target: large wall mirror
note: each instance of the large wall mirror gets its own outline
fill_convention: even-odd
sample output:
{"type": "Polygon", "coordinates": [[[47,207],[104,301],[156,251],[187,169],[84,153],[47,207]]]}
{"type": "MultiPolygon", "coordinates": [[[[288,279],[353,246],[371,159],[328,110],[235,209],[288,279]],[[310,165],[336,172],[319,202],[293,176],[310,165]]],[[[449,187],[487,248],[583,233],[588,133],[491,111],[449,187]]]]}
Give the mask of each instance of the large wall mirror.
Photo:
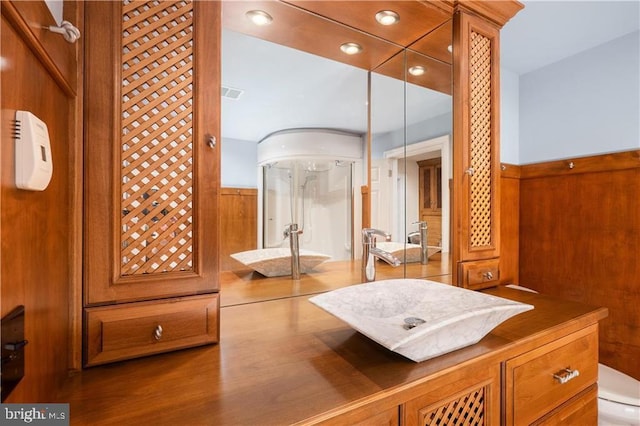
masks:
{"type": "Polygon", "coordinates": [[[303,231],[299,238],[301,250],[324,254],[332,258],[314,269],[314,274],[325,272],[340,276],[340,271],[351,272],[361,256],[361,230],[364,223],[392,234],[391,249],[404,263],[396,268],[380,263],[380,277],[425,277],[450,274],[450,197],[452,110],[451,87],[451,20],[443,13],[437,13],[416,2],[301,2],[297,4],[270,2],[223,2],[222,67],[222,187],[257,189],[257,234],[253,236],[256,248],[289,248],[284,232],[288,223],[296,223],[303,231]],[[361,23],[363,11],[355,14],[349,4],[357,4],[376,12],[384,6],[401,6],[400,19],[392,38],[385,33],[375,35],[377,24],[361,23]],[[432,257],[427,265],[416,263],[411,238],[420,220],[429,222],[428,243],[432,257]],[[250,21],[247,11],[265,11],[272,22],[259,27],[250,21]],[[352,55],[345,53],[349,42],[359,45],[362,51],[352,55]]]}

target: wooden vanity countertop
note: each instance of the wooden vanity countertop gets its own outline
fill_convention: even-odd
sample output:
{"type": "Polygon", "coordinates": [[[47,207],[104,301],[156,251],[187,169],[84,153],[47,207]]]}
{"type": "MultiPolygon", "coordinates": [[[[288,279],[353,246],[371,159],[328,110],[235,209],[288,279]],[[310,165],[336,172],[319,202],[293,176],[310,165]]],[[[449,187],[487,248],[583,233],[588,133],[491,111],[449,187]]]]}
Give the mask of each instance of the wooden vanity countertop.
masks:
{"type": "Polygon", "coordinates": [[[69,380],[59,401],[70,403],[71,424],[151,424],[230,425],[282,425],[322,418],[328,413],[340,413],[370,405],[380,408],[391,407],[409,396],[412,385],[429,380],[475,362],[496,363],[596,323],[607,315],[607,310],[504,287],[496,287],[482,292],[535,305],[534,309],[507,320],[476,344],[421,363],[415,363],[378,345],[308,301],[308,295],[221,307],[221,340],[219,344],[86,369],[69,380]]]}

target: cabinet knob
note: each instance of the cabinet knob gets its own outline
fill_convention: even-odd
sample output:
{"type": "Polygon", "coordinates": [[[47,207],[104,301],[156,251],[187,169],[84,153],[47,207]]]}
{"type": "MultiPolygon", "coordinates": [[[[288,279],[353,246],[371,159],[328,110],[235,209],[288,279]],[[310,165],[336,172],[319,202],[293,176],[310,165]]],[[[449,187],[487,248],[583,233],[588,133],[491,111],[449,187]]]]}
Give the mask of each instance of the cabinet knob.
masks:
{"type": "Polygon", "coordinates": [[[487,271],[487,272],[483,274],[483,276],[485,279],[489,281],[493,279],[493,273],[491,271],[487,271]]]}
{"type": "Polygon", "coordinates": [[[214,136],[208,136],[207,141],[207,145],[211,148],[215,148],[217,141],[216,137],[214,136]]]}
{"type": "Polygon", "coordinates": [[[475,172],[475,170],[471,167],[466,170],[465,169],[465,173],[469,175],[469,176],[473,176],[475,172]]]}
{"type": "Polygon", "coordinates": [[[157,325],[157,326],[154,331],[153,336],[156,341],[159,341],[162,337],[163,329],[161,325],[157,325]]]}
{"type": "Polygon", "coordinates": [[[553,377],[558,383],[562,384],[566,383],[571,380],[580,375],[579,370],[572,370],[568,367],[564,369],[554,374],[553,373],[553,377]]]}

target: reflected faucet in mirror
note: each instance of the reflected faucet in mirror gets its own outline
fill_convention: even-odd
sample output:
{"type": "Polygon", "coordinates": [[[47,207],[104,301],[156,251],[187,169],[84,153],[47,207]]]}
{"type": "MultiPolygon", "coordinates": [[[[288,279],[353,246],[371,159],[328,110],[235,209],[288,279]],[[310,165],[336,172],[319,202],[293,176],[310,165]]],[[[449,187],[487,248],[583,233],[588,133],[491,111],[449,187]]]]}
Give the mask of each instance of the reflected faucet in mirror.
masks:
{"type": "Polygon", "coordinates": [[[298,225],[295,223],[291,223],[286,225],[284,232],[284,237],[287,238],[288,237],[290,242],[291,260],[291,271],[293,280],[300,280],[300,268],[299,245],[299,234],[302,234],[302,229],[298,229],[298,225]]]}
{"type": "Polygon", "coordinates": [[[391,234],[385,232],[374,228],[363,228],[362,233],[363,252],[362,259],[362,282],[370,282],[375,280],[376,270],[376,266],[375,259],[378,258],[395,267],[399,266],[402,262],[392,254],[376,247],[376,237],[384,237],[386,241],[391,241],[391,234]]]}
{"type": "Polygon", "coordinates": [[[426,221],[418,221],[413,223],[414,225],[418,224],[419,230],[412,232],[408,235],[408,242],[420,244],[420,258],[421,264],[428,264],[428,241],[427,237],[428,227],[426,221]],[[418,242],[415,241],[416,237],[418,237],[418,242]]]}

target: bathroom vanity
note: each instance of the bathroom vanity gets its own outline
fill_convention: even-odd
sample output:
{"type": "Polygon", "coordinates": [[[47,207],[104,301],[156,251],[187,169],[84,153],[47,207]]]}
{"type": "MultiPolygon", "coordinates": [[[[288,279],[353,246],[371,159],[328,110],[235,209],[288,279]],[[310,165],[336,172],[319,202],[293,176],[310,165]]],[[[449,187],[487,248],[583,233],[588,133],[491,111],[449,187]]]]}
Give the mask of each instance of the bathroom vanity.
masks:
{"type": "MultiPolygon", "coordinates": [[[[606,309],[589,307],[504,287],[485,289],[485,293],[533,305],[534,310],[520,314],[497,327],[477,344],[421,363],[415,363],[386,349],[350,328],[343,322],[310,305],[309,293],[337,288],[324,272],[315,276],[306,274],[297,285],[286,277],[264,281],[257,286],[243,279],[242,273],[230,273],[222,277],[222,305],[232,305],[252,294],[256,303],[222,308],[223,337],[222,352],[234,337],[224,335],[228,326],[243,331],[244,338],[261,335],[267,348],[258,349],[266,357],[255,364],[255,353],[249,356],[251,370],[263,361],[270,372],[256,382],[246,377],[257,389],[248,399],[260,402],[259,393],[269,394],[271,386],[285,393],[268,397],[266,403],[286,403],[289,407],[272,423],[333,424],[436,424],[437,419],[464,419],[463,424],[476,424],[483,417],[486,424],[594,424],[597,416],[598,322],[607,315],[606,309]],[[287,295],[300,295],[284,300],[268,300],[287,295]],[[260,322],[258,315],[266,315],[265,322],[260,322]],[[306,401],[305,392],[315,396],[306,401]]],[[[450,275],[437,273],[447,260],[426,266],[413,264],[414,273],[428,275],[429,279],[450,283],[450,275]]],[[[398,276],[398,269],[384,264],[379,267],[379,280],[398,276]]],[[[252,423],[259,420],[250,418],[238,417],[239,423],[252,423]]]]}
{"type": "MultiPolygon", "coordinates": [[[[71,379],[61,400],[71,403],[71,424],[95,424],[100,421],[130,424],[156,418],[163,424],[306,424],[433,424],[435,418],[464,419],[460,424],[475,424],[482,417],[485,424],[595,424],[597,412],[596,391],[598,348],[598,321],[606,316],[607,310],[504,287],[486,289],[482,292],[533,305],[534,309],[511,318],[494,329],[477,344],[419,363],[411,361],[380,346],[308,301],[305,287],[298,288],[299,296],[276,298],[262,291],[272,284],[283,292],[285,286],[293,286],[291,280],[269,278],[245,293],[255,297],[221,307],[221,341],[219,345],[203,347],[88,369],[71,379]]],[[[242,276],[222,278],[222,293],[243,281],[242,276]]]]}
{"type": "MultiPolygon", "coordinates": [[[[260,422],[259,410],[266,410],[262,422],[278,424],[296,423],[307,424],[449,424],[456,418],[464,424],[506,424],[595,424],[597,415],[598,321],[606,316],[606,309],[590,307],[504,287],[496,287],[482,292],[536,306],[532,311],[522,313],[498,326],[477,344],[419,363],[415,363],[384,348],[311,304],[307,295],[246,305],[228,306],[222,309],[223,339],[219,354],[223,355],[228,344],[236,347],[234,361],[247,360],[247,371],[261,371],[253,375],[238,377],[251,390],[246,396],[252,403],[251,413],[234,413],[219,419],[222,424],[232,418],[239,423],[260,422]],[[243,340],[259,345],[257,349],[241,348],[243,340]],[[259,315],[266,315],[269,321],[261,322],[259,315]],[[259,408],[258,401],[269,406],[259,408]]],[[[222,294],[239,282],[222,280],[222,294]]],[[[270,284],[283,289],[287,282],[262,283],[263,288],[270,284]]],[[[382,266],[381,274],[388,274],[395,269],[382,266]]]]}
{"type": "MultiPolygon", "coordinates": [[[[171,272],[162,268],[146,273],[136,262],[127,274],[113,273],[132,263],[130,239],[117,239],[118,223],[130,220],[137,212],[151,221],[140,237],[151,260],[154,254],[150,230],[172,221],[171,213],[149,214],[152,208],[162,209],[152,189],[133,197],[119,188],[122,177],[109,180],[95,166],[88,179],[91,194],[112,193],[112,199],[143,200],[132,209],[99,209],[104,198],[88,199],[88,210],[101,217],[88,216],[87,225],[90,244],[86,264],[105,253],[111,253],[111,269],[98,262],[85,273],[85,344],[86,366],[132,357],[130,344],[139,346],[133,357],[209,342],[218,344],[91,368],[71,378],[59,401],[70,403],[71,424],[209,424],[213,425],[356,424],[450,424],[457,418],[459,424],[595,423],[598,346],[598,321],[606,316],[606,310],[502,287],[482,288],[500,283],[499,174],[498,115],[499,29],[523,6],[516,2],[435,1],[431,2],[396,2],[393,7],[407,7],[402,16],[417,17],[415,11],[424,12],[408,42],[394,42],[392,52],[377,51],[385,58],[360,67],[370,70],[435,28],[449,28],[451,49],[447,55],[453,73],[448,88],[453,90],[453,221],[456,225],[450,262],[405,265],[395,268],[379,265],[377,278],[426,277],[533,305],[534,309],[507,320],[475,344],[417,364],[382,347],[309,302],[310,296],[360,281],[360,261],[328,262],[317,267],[321,274],[304,274],[299,281],[287,277],[265,278],[253,272],[219,272],[216,249],[200,243],[216,244],[220,230],[215,219],[219,184],[217,168],[198,167],[213,174],[193,177],[200,195],[196,198],[194,261],[171,272]],[[162,332],[155,322],[176,317],[178,333],[162,332]],[[105,317],[119,333],[111,342],[103,336],[105,317]],[[132,325],[145,339],[130,339],[132,325]],[[187,324],[198,324],[199,332],[194,334],[187,324]],[[189,304],[188,309],[176,314],[177,306],[189,304]],[[109,357],[103,356],[105,349],[115,349],[109,357]],[[113,231],[96,224],[111,223],[113,231]],[[118,188],[102,188],[116,182],[118,188]]],[[[288,36],[296,28],[315,28],[319,34],[332,35],[347,29],[361,40],[364,33],[376,34],[376,26],[357,22],[372,2],[353,2],[337,9],[333,2],[264,2],[275,17],[295,13],[297,24],[313,18],[315,25],[286,25],[287,40],[305,40],[288,36]],[[322,30],[331,19],[343,24],[322,30]]],[[[212,123],[199,123],[194,130],[194,162],[219,165],[219,153],[215,150],[219,111],[207,113],[205,100],[219,97],[215,72],[210,82],[201,84],[213,92],[194,98],[197,117],[212,117],[212,123]]],[[[199,37],[220,26],[220,3],[194,2],[194,34],[199,37]]],[[[118,26],[122,17],[117,5],[97,2],[88,9],[95,23],[118,26]]],[[[219,70],[218,44],[199,50],[205,38],[195,38],[196,66],[219,70]]],[[[89,136],[109,137],[110,121],[88,117],[89,136]],[[101,132],[94,122],[105,123],[109,131],[101,132]]],[[[95,142],[88,158],[106,158],[117,150],[95,142]]],[[[93,56],[115,50],[107,38],[93,56]]],[[[224,2],[227,14],[249,2],[224,2]]],[[[89,67],[88,88],[98,75],[89,67]]],[[[372,191],[369,177],[363,190],[372,191]]],[[[113,116],[114,105],[103,107],[113,116]]],[[[372,204],[363,200],[364,213],[372,204]]],[[[116,169],[109,163],[104,170],[116,169]]]]}

